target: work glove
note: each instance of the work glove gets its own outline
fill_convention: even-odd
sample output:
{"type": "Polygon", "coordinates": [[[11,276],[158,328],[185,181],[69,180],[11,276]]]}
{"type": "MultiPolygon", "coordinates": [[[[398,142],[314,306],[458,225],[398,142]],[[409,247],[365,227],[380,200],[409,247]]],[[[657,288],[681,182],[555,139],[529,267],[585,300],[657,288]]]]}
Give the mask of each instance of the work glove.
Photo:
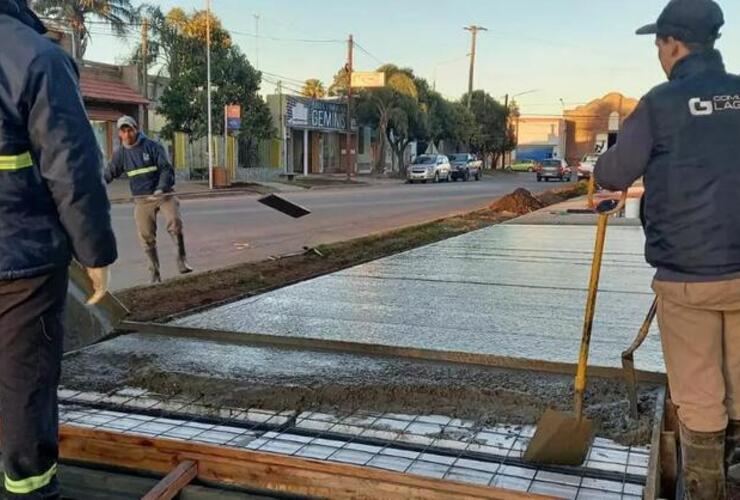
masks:
{"type": "Polygon", "coordinates": [[[99,268],[87,268],[86,271],[92,283],[93,293],[87,302],[87,305],[91,306],[99,303],[105,296],[109,289],[110,275],[110,271],[108,267],[103,267],[99,268]]]}
{"type": "Polygon", "coordinates": [[[161,189],[157,189],[153,194],[153,195],[148,198],[149,201],[155,201],[164,194],[164,191],[161,189]]]}

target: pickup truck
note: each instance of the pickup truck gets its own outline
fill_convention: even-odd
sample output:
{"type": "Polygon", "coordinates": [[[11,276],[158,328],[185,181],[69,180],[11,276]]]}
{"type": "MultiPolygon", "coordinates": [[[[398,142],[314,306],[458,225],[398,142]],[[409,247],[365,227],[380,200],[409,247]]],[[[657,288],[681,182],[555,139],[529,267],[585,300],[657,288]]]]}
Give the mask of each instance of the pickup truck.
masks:
{"type": "Polygon", "coordinates": [[[481,180],[482,176],[482,169],[483,165],[481,160],[477,159],[474,155],[467,153],[460,153],[456,154],[448,155],[450,161],[451,169],[450,176],[451,180],[456,181],[460,179],[467,181],[473,178],[477,181],[481,180]]]}

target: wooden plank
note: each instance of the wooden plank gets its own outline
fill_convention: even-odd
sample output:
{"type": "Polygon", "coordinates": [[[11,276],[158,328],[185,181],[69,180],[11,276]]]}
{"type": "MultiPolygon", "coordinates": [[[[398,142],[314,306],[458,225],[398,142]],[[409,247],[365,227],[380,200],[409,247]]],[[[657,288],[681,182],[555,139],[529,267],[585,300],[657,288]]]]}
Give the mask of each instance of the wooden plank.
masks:
{"type": "Polygon", "coordinates": [[[188,460],[181,463],[165,477],[148,493],[143,498],[143,500],[170,500],[180,493],[185,487],[197,477],[198,471],[198,466],[196,462],[188,460]]]}
{"type": "Polygon", "coordinates": [[[656,500],[661,497],[661,456],[660,452],[661,444],[661,439],[665,424],[664,416],[666,396],[667,390],[664,388],[657,393],[656,404],[650,447],[650,456],[648,466],[648,472],[646,480],[646,484],[643,495],[645,500],[656,500]]]}
{"type": "Polygon", "coordinates": [[[674,432],[678,435],[680,428],[679,420],[677,413],[677,406],[673,403],[670,397],[666,400],[665,421],[665,430],[674,432]]]}
{"type": "Polygon", "coordinates": [[[343,499],[382,498],[391,500],[398,499],[422,498],[432,500],[481,499],[518,500],[555,498],[429,478],[364,467],[230,448],[180,441],[130,435],[64,425],[60,431],[60,452],[63,459],[128,469],[144,470],[165,475],[178,463],[188,460],[198,463],[197,479],[229,485],[324,498],[343,499]]]}
{"type": "Polygon", "coordinates": [[[661,467],[661,495],[667,498],[675,498],[676,494],[676,483],[678,475],[678,459],[676,434],[671,431],[664,431],[661,437],[660,457],[661,467]]]}
{"type": "MultiPolygon", "coordinates": [[[[498,368],[570,375],[575,374],[576,368],[575,364],[454,351],[449,351],[332,340],[282,336],[184,327],[160,324],[132,322],[125,321],[121,327],[142,334],[211,341],[250,346],[266,346],[275,348],[296,349],[349,353],[362,355],[407,358],[421,360],[475,365],[498,368]]],[[[589,377],[615,379],[623,379],[623,372],[621,368],[589,366],[589,377]]],[[[666,375],[661,373],[636,370],[638,382],[665,385],[667,382],[666,375]]]]}

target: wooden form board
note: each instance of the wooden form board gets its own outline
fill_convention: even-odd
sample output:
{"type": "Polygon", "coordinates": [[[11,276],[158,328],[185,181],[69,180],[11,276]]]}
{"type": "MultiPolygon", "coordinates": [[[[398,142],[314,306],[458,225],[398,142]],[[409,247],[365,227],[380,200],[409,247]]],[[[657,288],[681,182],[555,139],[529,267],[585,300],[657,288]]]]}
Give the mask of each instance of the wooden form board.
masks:
{"type": "Polygon", "coordinates": [[[189,461],[197,464],[197,479],[229,485],[322,498],[345,499],[380,498],[389,499],[430,499],[434,500],[479,499],[517,500],[555,498],[512,491],[427,478],[364,467],[326,462],[195,443],[138,436],[64,425],[60,431],[60,452],[62,459],[134,470],[146,471],[166,475],[180,464],[189,461]]]}
{"type": "MultiPolygon", "coordinates": [[[[191,328],[167,324],[145,323],[124,321],[122,328],[141,334],[209,341],[251,346],[266,346],[276,348],[312,350],[376,356],[404,358],[428,361],[475,365],[507,369],[571,375],[576,374],[576,364],[453,351],[442,351],[438,350],[344,341],[225,331],[212,329],[191,328]]],[[[589,377],[612,379],[623,379],[623,370],[619,368],[595,366],[589,366],[589,377]]],[[[638,383],[667,384],[667,379],[664,373],[636,370],[638,383]]]]}

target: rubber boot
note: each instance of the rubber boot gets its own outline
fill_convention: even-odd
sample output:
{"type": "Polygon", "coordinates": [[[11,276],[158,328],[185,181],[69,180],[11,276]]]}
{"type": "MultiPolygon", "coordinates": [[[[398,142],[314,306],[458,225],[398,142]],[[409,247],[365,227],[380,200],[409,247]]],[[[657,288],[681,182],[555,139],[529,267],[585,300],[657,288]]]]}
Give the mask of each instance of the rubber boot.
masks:
{"type": "Polygon", "coordinates": [[[158,254],[156,247],[155,248],[151,248],[144,250],[149,260],[150,281],[152,284],[156,284],[161,283],[160,264],[158,254]]]}
{"type": "Polygon", "coordinates": [[[184,236],[181,232],[177,234],[172,234],[173,241],[175,242],[177,249],[177,261],[178,271],[182,274],[187,274],[193,272],[193,270],[188,264],[186,258],[186,252],[184,240],[184,236]]]}
{"type": "Polygon", "coordinates": [[[727,500],[725,477],[725,431],[707,433],[690,431],[682,423],[680,427],[682,468],[682,480],[679,491],[683,490],[683,495],[677,497],[686,500],[727,500]]]}
{"type": "Polygon", "coordinates": [[[725,460],[728,495],[729,500],[740,500],[740,421],[735,421],[731,420],[728,425],[725,443],[725,460]]]}

